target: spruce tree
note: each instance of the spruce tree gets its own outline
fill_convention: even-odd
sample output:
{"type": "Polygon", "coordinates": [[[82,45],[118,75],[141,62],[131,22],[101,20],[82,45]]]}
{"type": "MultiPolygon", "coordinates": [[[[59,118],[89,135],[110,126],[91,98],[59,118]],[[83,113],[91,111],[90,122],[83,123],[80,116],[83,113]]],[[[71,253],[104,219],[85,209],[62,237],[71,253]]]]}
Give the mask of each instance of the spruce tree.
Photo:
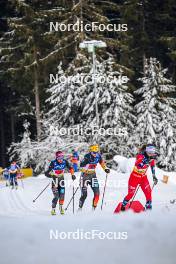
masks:
{"type": "Polygon", "coordinates": [[[173,91],[175,91],[175,87],[170,79],[166,77],[167,69],[162,69],[160,62],[155,58],[151,58],[146,61],[145,70],[145,76],[139,80],[142,82],[142,87],[137,90],[136,93],[140,101],[135,107],[136,112],[137,116],[137,120],[135,134],[135,140],[138,145],[145,143],[149,143],[153,142],[158,146],[159,150],[161,149],[160,163],[164,164],[164,160],[169,158],[170,166],[173,166],[173,163],[170,158],[170,151],[167,149],[176,145],[172,144],[176,130],[175,123],[176,120],[174,106],[176,104],[175,99],[171,97],[173,91]]]}

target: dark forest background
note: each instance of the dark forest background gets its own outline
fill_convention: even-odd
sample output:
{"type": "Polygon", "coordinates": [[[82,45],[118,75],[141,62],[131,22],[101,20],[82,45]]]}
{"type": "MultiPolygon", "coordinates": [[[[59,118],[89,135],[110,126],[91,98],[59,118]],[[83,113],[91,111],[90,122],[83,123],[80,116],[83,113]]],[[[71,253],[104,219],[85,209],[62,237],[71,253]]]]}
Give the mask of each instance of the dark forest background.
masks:
{"type": "MultiPolygon", "coordinates": [[[[40,126],[38,126],[41,113],[47,111],[46,98],[46,90],[49,85],[49,73],[55,73],[60,61],[64,63],[65,70],[70,62],[74,61],[78,50],[78,46],[81,40],[86,39],[98,39],[105,40],[108,46],[106,51],[99,51],[99,56],[106,58],[106,53],[110,53],[113,57],[117,64],[123,66],[125,73],[130,77],[130,92],[134,94],[135,100],[139,100],[138,96],[133,92],[139,88],[138,80],[144,71],[144,62],[146,58],[153,57],[157,58],[161,63],[164,68],[168,68],[168,73],[174,84],[176,83],[176,0],[132,0],[122,1],[114,0],[102,1],[80,0],[81,1],[32,0],[18,1],[0,0],[0,101],[0,165],[4,166],[8,160],[7,149],[11,143],[18,141],[23,131],[23,122],[27,118],[31,125],[31,132],[32,138],[40,137],[40,126]],[[84,21],[98,21],[106,23],[109,20],[115,24],[122,23],[128,24],[128,32],[102,33],[101,35],[97,33],[52,32],[51,34],[46,34],[49,30],[49,21],[61,21],[74,22],[79,17],[84,21]]],[[[176,92],[173,95],[175,98],[176,92]]]]}

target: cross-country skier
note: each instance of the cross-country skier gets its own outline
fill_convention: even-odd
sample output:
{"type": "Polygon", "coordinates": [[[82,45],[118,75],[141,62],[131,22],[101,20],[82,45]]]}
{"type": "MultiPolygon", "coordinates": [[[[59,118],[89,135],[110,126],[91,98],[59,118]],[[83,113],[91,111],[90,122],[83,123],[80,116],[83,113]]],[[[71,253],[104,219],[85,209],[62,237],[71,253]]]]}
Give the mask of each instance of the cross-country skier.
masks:
{"type": "Polygon", "coordinates": [[[20,169],[19,165],[17,165],[16,161],[12,161],[12,162],[9,168],[8,169],[10,177],[10,184],[12,187],[13,190],[16,186],[16,190],[18,185],[17,180],[17,175],[20,169]]]}
{"type": "Polygon", "coordinates": [[[9,186],[10,183],[9,172],[8,168],[5,168],[3,171],[3,176],[6,182],[6,186],[9,186]]]}
{"type": "Polygon", "coordinates": [[[99,152],[100,150],[98,145],[96,143],[95,145],[91,145],[89,148],[89,153],[85,155],[83,160],[80,163],[80,170],[82,171],[81,178],[80,187],[81,185],[81,195],[79,203],[79,209],[77,210],[81,210],[85,201],[85,200],[87,197],[87,188],[89,184],[94,193],[93,203],[92,204],[92,208],[95,210],[97,206],[99,199],[100,192],[99,189],[99,185],[95,170],[98,163],[100,164],[103,169],[106,173],[110,173],[110,169],[107,168],[104,161],[103,160],[101,155],[99,152]]]}
{"type": "Polygon", "coordinates": [[[128,186],[128,193],[126,197],[124,199],[122,205],[121,210],[124,211],[126,206],[133,196],[135,192],[138,185],[140,185],[141,188],[145,195],[146,199],[146,203],[145,208],[148,209],[152,209],[152,198],[151,189],[146,173],[149,166],[151,167],[153,177],[153,181],[155,185],[157,184],[158,180],[156,177],[155,172],[155,159],[157,155],[155,146],[153,144],[149,144],[144,146],[143,147],[137,155],[135,165],[129,179],[128,186]]]}
{"type": "Polygon", "coordinates": [[[46,176],[50,178],[52,178],[52,190],[54,197],[52,201],[52,209],[51,213],[52,215],[56,215],[56,206],[59,199],[59,209],[61,214],[64,214],[63,204],[64,204],[65,193],[64,174],[65,169],[68,168],[70,173],[71,173],[72,179],[73,180],[77,179],[76,178],[74,174],[74,170],[70,163],[65,159],[64,158],[64,153],[61,151],[57,151],[56,154],[56,159],[51,161],[51,162],[48,169],[45,173],[46,176]]]}
{"type": "Polygon", "coordinates": [[[73,149],[72,152],[71,157],[70,155],[70,160],[73,166],[74,170],[74,172],[78,172],[79,171],[78,166],[79,159],[79,155],[77,150],[73,149]]]}

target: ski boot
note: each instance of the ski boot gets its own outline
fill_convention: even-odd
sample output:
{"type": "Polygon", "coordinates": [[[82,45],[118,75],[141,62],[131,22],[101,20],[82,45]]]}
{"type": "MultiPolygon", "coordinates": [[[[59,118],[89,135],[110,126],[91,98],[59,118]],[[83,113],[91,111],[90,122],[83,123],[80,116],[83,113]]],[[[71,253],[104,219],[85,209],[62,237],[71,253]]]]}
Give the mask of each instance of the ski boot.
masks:
{"type": "Polygon", "coordinates": [[[172,204],[176,203],[176,199],[172,199],[174,200],[170,200],[171,205],[172,204]]]}
{"type": "Polygon", "coordinates": [[[65,214],[65,212],[62,205],[59,205],[60,214],[63,215],[65,214]]]}
{"type": "Polygon", "coordinates": [[[96,210],[96,206],[93,205],[92,207],[92,211],[95,211],[96,210]]]}
{"type": "Polygon", "coordinates": [[[56,215],[56,212],[54,207],[51,211],[51,215],[56,215]]]}
{"type": "Polygon", "coordinates": [[[152,208],[152,202],[151,201],[147,201],[145,206],[145,210],[151,210],[152,208]]]}
{"type": "Polygon", "coordinates": [[[123,200],[121,207],[121,211],[125,211],[126,210],[126,206],[128,203],[128,201],[127,200],[123,200]]]}

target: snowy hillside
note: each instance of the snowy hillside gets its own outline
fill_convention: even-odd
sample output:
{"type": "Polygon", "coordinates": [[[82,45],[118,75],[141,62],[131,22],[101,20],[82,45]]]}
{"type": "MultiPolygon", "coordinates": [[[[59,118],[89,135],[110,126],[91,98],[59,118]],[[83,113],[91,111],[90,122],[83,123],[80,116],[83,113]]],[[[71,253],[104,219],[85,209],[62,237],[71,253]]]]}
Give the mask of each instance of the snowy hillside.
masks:
{"type": "MultiPolygon", "coordinates": [[[[169,203],[170,199],[176,198],[176,185],[170,181],[167,185],[159,181],[153,192],[153,211],[139,214],[135,214],[131,212],[122,213],[119,215],[113,215],[113,212],[118,202],[123,198],[127,191],[127,181],[130,173],[123,174],[112,171],[109,178],[103,211],[100,210],[100,202],[98,210],[92,213],[91,208],[92,192],[90,188],[83,212],[72,214],[72,207],[69,208],[65,215],[50,216],[50,209],[52,194],[50,188],[34,203],[32,201],[36,196],[47,184],[50,181],[42,175],[37,178],[31,178],[24,180],[24,190],[21,185],[18,190],[11,190],[7,188],[1,182],[0,197],[0,213],[1,221],[0,228],[1,254],[0,259],[1,263],[21,263],[23,258],[24,264],[33,263],[82,263],[87,264],[92,262],[101,263],[108,263],[111,256],[111,263],[127,263],[174,264],[176,255],[175,251],[176,235],[176,227],[175,223],[176,211],[176,205],[169,203]],[[120,239],[112,240],[95,238],[94,240],[87,239],[50,239],[50,229],[54,232],[88,232],[92,230],[98,230],[106,233],[111,231],[117,233],[119,237],[124,238],[123,234],[127,234],[127,239],[120,239]],[[111,185],[115,183],[115,188],[111,185]]],[[[105,173],[98,167],[97,173],[100,182],[105,179],[105,173]]],[[[66,205],[72,194],[72,187],[66,188],[66,205]]],[[[143,203],[145,202],[143,194],[140,191],[137,196],[143,203]]],[[[76,208],[78,205],[78,201],[80,194],[80,190],[76,196],[76,208]]],[[[158,178],[160,178],[159,171],[157,171],[158,178]]],[[[68,180],[70,175],[65,175],[68,180]]],[[[101,188],[101,195],[104,189],[101,188]]]]}

